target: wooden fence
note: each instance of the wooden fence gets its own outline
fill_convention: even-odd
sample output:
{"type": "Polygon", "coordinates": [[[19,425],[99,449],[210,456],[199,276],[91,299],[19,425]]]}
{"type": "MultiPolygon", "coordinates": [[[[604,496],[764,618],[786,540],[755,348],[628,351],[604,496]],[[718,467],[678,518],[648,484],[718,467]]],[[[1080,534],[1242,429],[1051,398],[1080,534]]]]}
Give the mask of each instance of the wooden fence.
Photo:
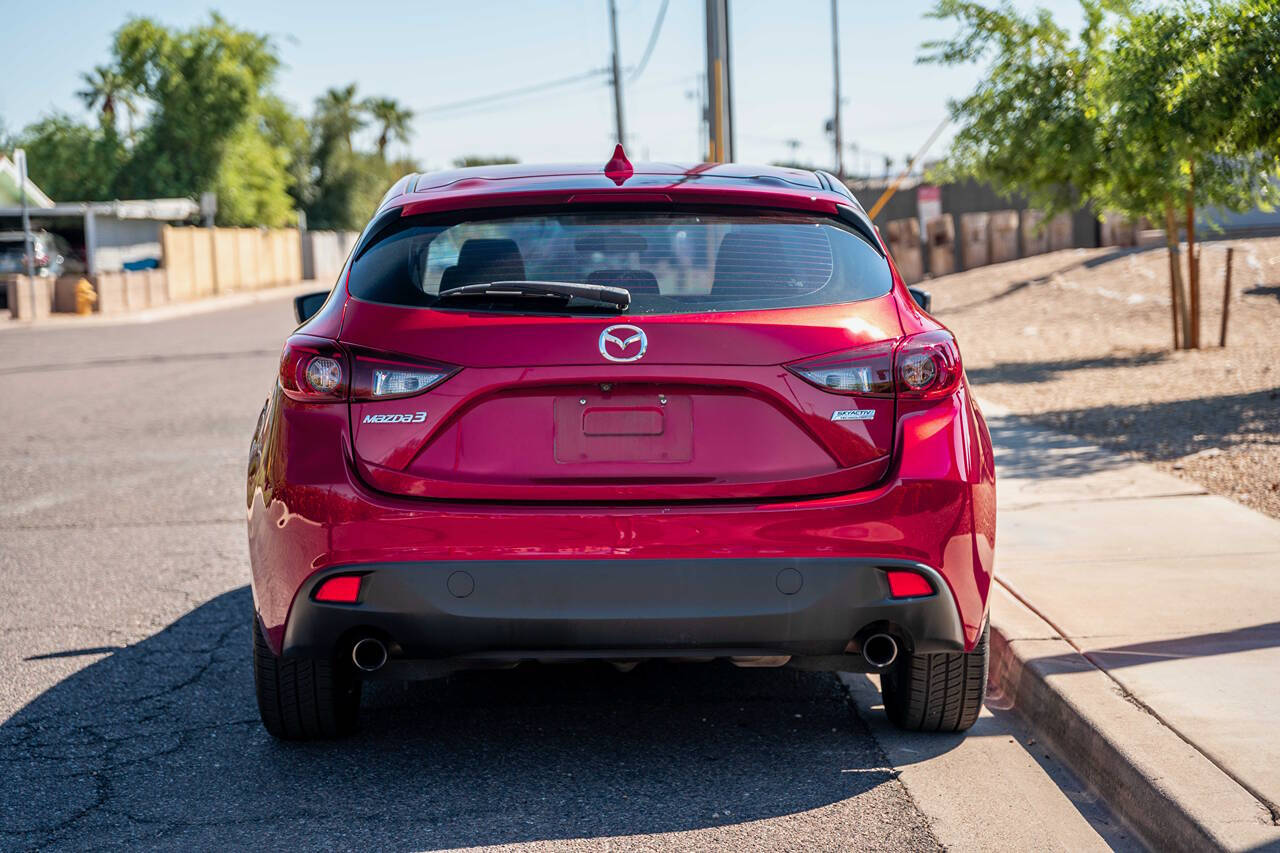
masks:
{"type": "Polygon", "coordinates": [[[295,282],[302,279],[300,239],[297,229],[207,228],[165,226],[162,230],[161,239],[170,301],[182,301],[226,293],[258,289],[295,282]]]}

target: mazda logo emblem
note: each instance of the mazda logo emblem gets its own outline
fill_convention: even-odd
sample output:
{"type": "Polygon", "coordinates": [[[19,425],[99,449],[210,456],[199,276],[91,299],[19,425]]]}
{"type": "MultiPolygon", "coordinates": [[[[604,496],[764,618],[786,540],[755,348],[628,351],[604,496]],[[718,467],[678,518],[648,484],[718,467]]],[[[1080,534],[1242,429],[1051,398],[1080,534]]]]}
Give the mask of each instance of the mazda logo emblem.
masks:
{"type": "Polygon", "coordinates": [[[600,335],[598,344],[600,353],[605,359],[615,362],[630,362],[638,360],[645,354],[647,347],[647,337],[643,330],[633,325],[620,324],[605,328],[600,335]]]}

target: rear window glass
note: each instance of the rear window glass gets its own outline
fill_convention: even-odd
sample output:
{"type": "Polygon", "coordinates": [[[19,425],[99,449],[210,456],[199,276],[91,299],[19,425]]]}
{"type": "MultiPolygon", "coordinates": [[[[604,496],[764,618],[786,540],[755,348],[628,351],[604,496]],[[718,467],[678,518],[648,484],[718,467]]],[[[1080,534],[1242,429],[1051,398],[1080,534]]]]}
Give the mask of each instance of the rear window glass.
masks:
{"type": "Polygon", "coordinates": [[[584,283],[626,288],[631,294],[630,315],[731,311],[834,304],[884,295],[892,287],[888,263],[862,238],[831,219],[786,215],[588,212],[536,215],[451,222],[406,219],[362,253],[351,267],[350,290],[358,299],[405,306],[520,311],[529,306],[512,302],[440,299],[440,294],[465,285],[514,280],[584,283]]]}

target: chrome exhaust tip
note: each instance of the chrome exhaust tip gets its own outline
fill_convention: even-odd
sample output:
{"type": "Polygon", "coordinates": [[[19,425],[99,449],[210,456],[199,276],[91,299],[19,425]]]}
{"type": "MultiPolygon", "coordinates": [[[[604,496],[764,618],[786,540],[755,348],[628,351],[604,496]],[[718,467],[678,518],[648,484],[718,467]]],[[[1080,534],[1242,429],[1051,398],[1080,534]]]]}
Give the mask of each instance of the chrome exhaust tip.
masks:
{"type": "Polygon", "coordinates": [[[862,654],[867,663],[877,670],[885,669],[894,663],[898,656],[898,643],[892,636],[884,633],[877,633],[869,636],[862,643],[862,654]]]}
{"type": "Polygon", "coordinates": [[[382,668],[388,660],[388,651],[384,643],[376,638],[366,637],[356,642],[352,648],[352,661],[357,668],[365,672],[374,672],[382,668]]]}

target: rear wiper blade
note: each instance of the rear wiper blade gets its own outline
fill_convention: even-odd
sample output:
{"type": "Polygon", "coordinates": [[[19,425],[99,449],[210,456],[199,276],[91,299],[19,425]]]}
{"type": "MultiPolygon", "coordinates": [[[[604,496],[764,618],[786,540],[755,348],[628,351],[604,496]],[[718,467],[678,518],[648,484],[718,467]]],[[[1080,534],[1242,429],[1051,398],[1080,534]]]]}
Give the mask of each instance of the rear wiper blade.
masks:
{"type": "Polygon", "coordinates": [[[438,295],[440,300],[469,297],[559,297],[567,299],[577,297],[617,306],[623,309],[630,307],[631,295],[627,288],[571,282],[509,280],[466,285],[444,291],[438,295]]]}

